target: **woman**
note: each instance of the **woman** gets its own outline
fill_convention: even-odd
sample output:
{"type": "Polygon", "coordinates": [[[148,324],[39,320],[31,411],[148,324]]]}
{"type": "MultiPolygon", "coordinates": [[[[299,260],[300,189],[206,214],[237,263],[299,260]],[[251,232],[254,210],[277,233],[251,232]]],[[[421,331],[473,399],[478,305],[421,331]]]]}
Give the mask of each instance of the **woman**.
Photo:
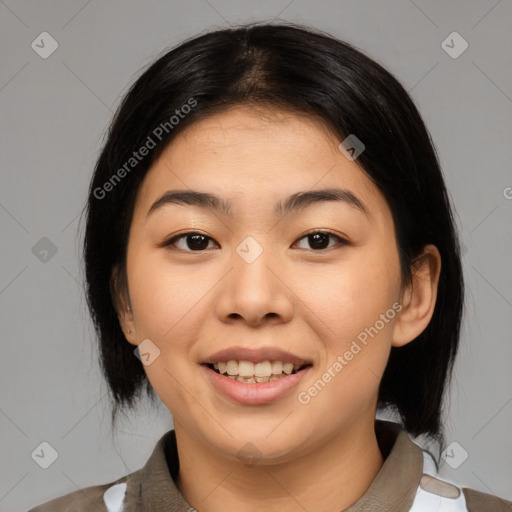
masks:
{"type": "Polygon", "coordinates": [[[389,72],[347,44],[312,29],[290,25],[261,24],[211,32],[185,42],[154,62],[133,85],[117,112],[91,182],[84,249],[88,302],[100,340],[102,368],[114,400],[113,421],[119,408],[132,407],[144,388],[151,399],[159,397],[172,413],[175,426],[160,439],[144,468],[112,482],[77,491],[38,507],[33,512],[68,510],[148,511],[293,510],[324,511],[509,511],[511,503],[443,480],[436,476],[436,461],[408,437],[423,435],[443,445],[441,404],[457,350],[463,303],[463,280],[457,238],[442,174],[427,130],[408,94],[389,72]],[[376,420],[377,408],[395,411],[400,423],[376,420]]]}

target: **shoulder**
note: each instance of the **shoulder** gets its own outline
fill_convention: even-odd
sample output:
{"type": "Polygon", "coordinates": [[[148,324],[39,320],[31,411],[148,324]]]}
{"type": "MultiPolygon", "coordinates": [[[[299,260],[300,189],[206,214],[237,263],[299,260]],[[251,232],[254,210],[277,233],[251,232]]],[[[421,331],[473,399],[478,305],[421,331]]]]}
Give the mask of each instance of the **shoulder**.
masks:
{"type": "Polygon", "coordinates": [[[423,473],[420,480],[413,505],[409,512],[424,512],[425,510],[455,512],[512,512],[512,502],[500,498],[492,495],[461,486],[455,483],[442,478],[435,472],[431,457],[424,451],[424,462],[423,473]]]}
{"type": "Polygon", "coordinates": [[[467,505],[468,512],[512,512],[512,502],[492,495],[467,488],[463,488],[463,491],[467,505]]]}
{"type": "Polygon", "coordinates": [[[122,509],[127,487],[127,476],[113,482],[106,484],[87,487],[70,493],[37,506],[27,512],[115,512],[120,512],[122,509]]]}
{"type": "MultiPolygon", "coordinates": [[[[116,480],[109,483],[82,488],[75,491],[32,508],[29,512],[134,512],[142,509],[143,503],[156,503],[162,500],[162,496],[176,497],[179,493],[174,485],[166,457],[165,447],[168,442],[172,448],[175,442],[174,429],[164,433],[156,444],[151,455],[143,467],[116,480]]],[[[174,448],[176,456],[175,465],[177,464],[177,452],[174,448]]]]}

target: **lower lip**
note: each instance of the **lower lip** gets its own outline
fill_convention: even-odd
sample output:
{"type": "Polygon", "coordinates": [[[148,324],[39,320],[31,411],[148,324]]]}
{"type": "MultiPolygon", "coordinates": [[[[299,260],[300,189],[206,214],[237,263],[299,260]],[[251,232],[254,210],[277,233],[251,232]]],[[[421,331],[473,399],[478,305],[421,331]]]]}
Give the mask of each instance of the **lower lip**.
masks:
{"type": "Polygon", "coordinates": [[[307,367],[294,374],[291,374],[274,381],[266,383],[245,383],[229,378],[214,371],[206,365],[201,365],[207,376],[214,387],[217,391],[238,403],[246,405],[260,405],[270,403],[276,401],[286,395],[295,387],[296,387],[312,366],[307,367]]]}

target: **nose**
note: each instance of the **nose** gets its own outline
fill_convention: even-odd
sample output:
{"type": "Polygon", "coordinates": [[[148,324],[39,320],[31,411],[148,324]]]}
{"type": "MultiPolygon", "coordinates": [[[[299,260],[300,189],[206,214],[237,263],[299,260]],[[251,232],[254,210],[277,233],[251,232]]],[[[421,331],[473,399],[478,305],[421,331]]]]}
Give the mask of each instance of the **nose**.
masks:
{"type": "Polygon", "coordinates": [[[266,323],[284,323],[290,321],[293,315],[293,295],[286,274],[276,259],[271,257],[271,251],[264,250],[254,261],[245,258],[235,251],[231,260],[232,269],[221,282],[215,307],[218,318],[225,323],[244,322],[252,327],[256,327],[266,323]]]}

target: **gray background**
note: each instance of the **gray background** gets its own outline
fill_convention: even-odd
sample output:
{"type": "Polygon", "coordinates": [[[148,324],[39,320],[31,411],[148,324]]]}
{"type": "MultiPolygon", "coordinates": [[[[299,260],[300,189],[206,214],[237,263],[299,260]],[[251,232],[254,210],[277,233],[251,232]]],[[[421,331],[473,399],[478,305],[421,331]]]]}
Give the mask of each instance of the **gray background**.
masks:
{"type": "MultiPolygon", "coordinates": [[[[453,386],[447,404],[447,441],[460,443],[450,447],[450,462],[455,466],[468,452],[468,458],[455,470],[445,463],[441,475],[465,485],[512,500],[512,344],[510,339],[512,298],[510,217],[512,205],[512,143],[512,4],[511,0],[435,1],[410,0],[376,1],[285,0],[252,2],[231,0],[145,1],[4,1],[0,2],[0,42],[3,52],[0,74],[1,169],[0,210],[2,246],[0,301],[2,324],[0,384],[1,394],[0,511],[19,511],[81,487],[109,482],[144,465],[158,437],[170,428],[171,415],[163,405],[157,411],[144,407],[120,423],[119,430],[111,437],[106,387],[99,374],[94,336],[84,303],[80,260],[81,234],[78,216],[85,201],[88,184],[104,132],[119,101],[140,70],[165,49],[194,34],[240,22],[277,18],[314,25],[356,45],[391,70],[411,93],[427,123],[436,144],[455,207],[464,245],[464,266],[468,289],[467,309],[453,386]],[[48,469],[42,469],[30,455],[45,440],[58,452],[58,457],[48,469]],[[45,60],[30,45],[45,30],[58,42],[58,49],[45,60]],[[458,58],[451,58],[441,43],[456,30],[470,45],[458,58]],[[38,242],[46,236],[58,251],[53,255],[49,241],[38,242]]],[[[447,39],[452,52],[462,49],[461,41],[447,39]]]]}

